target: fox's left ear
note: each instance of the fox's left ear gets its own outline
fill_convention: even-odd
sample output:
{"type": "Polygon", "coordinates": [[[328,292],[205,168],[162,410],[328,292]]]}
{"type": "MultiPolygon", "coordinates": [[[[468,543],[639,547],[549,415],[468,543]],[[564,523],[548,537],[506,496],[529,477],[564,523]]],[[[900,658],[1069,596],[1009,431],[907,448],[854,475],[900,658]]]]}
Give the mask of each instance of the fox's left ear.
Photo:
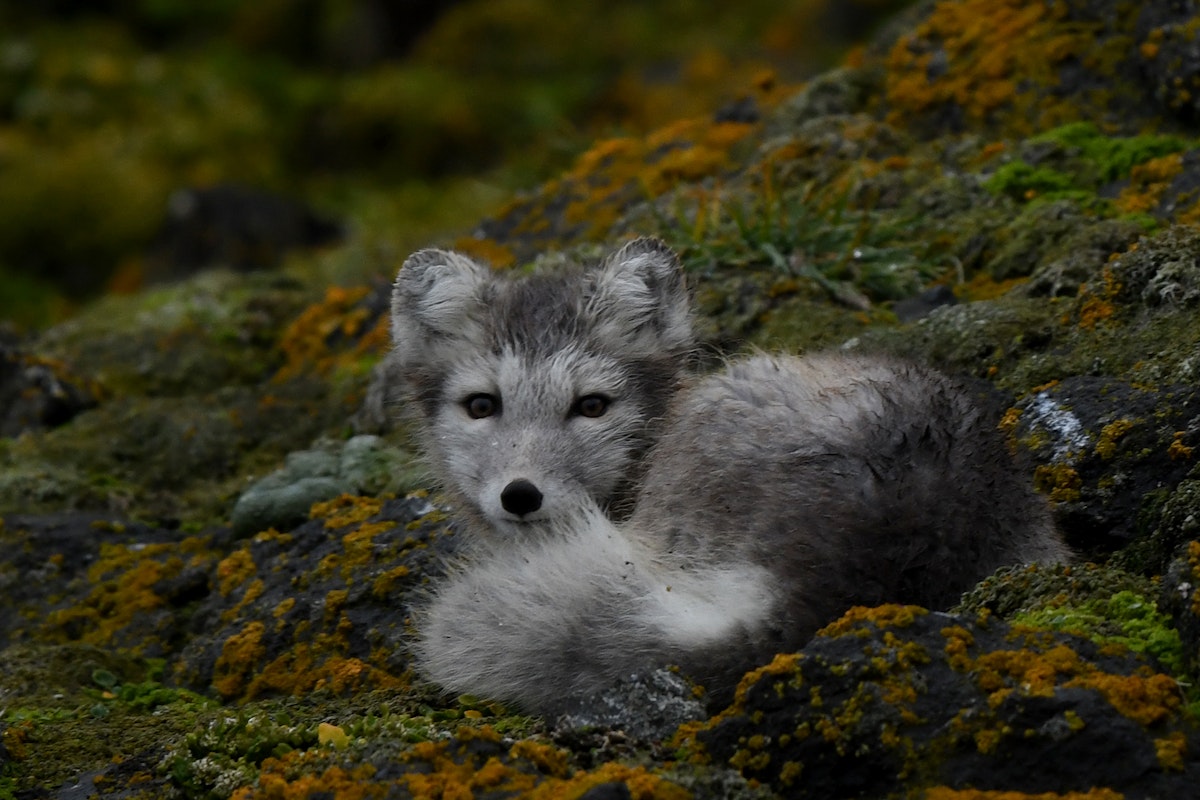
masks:
{"type": "Polygon", "coordinates": [[[645,353],[682,352],[694,348],[689,297],[678,257],[665,243],[655,238],[643,237],[631,241],[606,259],[595,274],[592,293],[587,302],[586,312],[593,322],[598,336],[612,340],[625,350],[645,353]]]}
{"type": "Polygon", "coordinates": [[[432,249],[417,251],[408,258],[398,273],[393,289],[391,309],[391,329],[395,353],[402,363],[439,360],[443,355],[442,350],[456,347],[462,340],[481,337],[483,328],[483,315],[486,309],[483,294],[489,280],[489,270],[466,256],[454,252],[432,249]]]}

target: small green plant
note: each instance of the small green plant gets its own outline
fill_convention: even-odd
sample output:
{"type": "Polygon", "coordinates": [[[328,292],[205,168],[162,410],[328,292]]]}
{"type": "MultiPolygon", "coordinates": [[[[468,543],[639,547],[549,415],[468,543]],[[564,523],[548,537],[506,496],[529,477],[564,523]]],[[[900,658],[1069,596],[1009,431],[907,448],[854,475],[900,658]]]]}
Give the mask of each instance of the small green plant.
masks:
{"type": "Polygon", "coordinates": [[[787,277],[809,281],[838,301],[853,308],[867,309],[872,302],[898,299],[917,293],[939,270],[922,255],[927,246],[915,242],[912,220],[875,210],[868,194],[866,202],[852,203],[850,192],[831,195],[813,182],[777,191],[768,167],[760,185],[746,198],[676,196],[672,214],[657,213],[660,234],[677,248],[686,268],[697,269],[716,263],[731,266],[770,265],[787,277]]]}

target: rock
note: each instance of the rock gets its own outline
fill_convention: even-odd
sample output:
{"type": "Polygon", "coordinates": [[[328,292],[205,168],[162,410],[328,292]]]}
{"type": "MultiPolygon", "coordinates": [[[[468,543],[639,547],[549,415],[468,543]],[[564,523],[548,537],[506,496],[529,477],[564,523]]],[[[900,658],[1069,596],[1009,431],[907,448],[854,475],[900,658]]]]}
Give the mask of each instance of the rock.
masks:
{"type": "Polygon", "coordinates": [[[678,727],[686,722],[703,719],[707,716],[704,706],[693,691],[692,684],[676,673],[663,668],[644,675],[632,675],[610,688],[578,702],[574,708],[556,719],[554,734],[559,739],[589,731],[618,730],[634,740],[645,742],[660,742],[670,737],[678,727]]]}
{"type": "Polygon", "coordinates": [[[64,364],[23,352],[13,345],[0,341],[0,437],[16,436],[25,431],[39,431],[63,425],[80,413],[97,405],[101,394],[98,385],[70,374],[64,364]]]}
{"type": "Polygon", "coordinates": [[[1163,607],[1173,615],[1182,641],[1184,657],[1189,674],[1200,674],[1200,540],[1193,540],[1181,546],[1163,577],[1160,601],[1163,607]]]}
{"type": "Polygon", "coordinates": [[[323,217],[297,201],[245,186],[227,184],[204,188],[180,188],[169,198],[167,218],[148,257],[149,277],[177,279],[205,267],[220,265],[241,271],[276,267],[289,250],[329,244],[343,238],[342,225],[323,217]]]}
{"type": "Polygon", "coordinates": [[[746,778],[762,781],[788,797],[885,797],[902,785],[908,793],[934,789],[1041,793],[1085,792],[1101,788],[1123,793],[1126,798],[1183,797],[1193,791],[1200,764],[1200,739],[1188,723],[1175,680],[1148,669],[1139,659],[1097,646],[1082,638],[1011,628],[995,619],[971,619],[897,606],[856,610],[824,630],[800,654],[784,655],[743,679],[734,705],[697,729],[690,739],[716,762],[738,767],[746,778]]]}
{"type": "Polygon", "coordinates": [[[307,519],[312,504],[330,500],[342,494],[377,494],[387,491],[403,493],[415,488],[419,468],[414,467],[411,454],[389,445],[377,436],[362,434],[341,443],[326,442],[321,449],[299,451],[288,455],[282,468],[255,483],[239,497],[231,513],[231,525],[236,535],[246,536],[269,529],[288,530],[307,519]]]}
{"type": "MultiPolygon", "coordinates": [[[[1055,503],[1057,520],[1071,545],[1095,557],[1131,543],[1136,537],[1145,497],[1152,492],[1168,491],[1182,481],[1192,467],[1189,459],[1172,456],[1172,448],[1186,447],[1184,432],[1200,429],[1200,393],[1188,385],[1152,387],[1107,377],[1076,374],[1029,395],[1016,405],[1015,437],[1036,459],[1035,484],[1055,503]]],[[[1142,569],[1156,571],[1166,566],[1162,562],[1137,565],[1142,569]]]]}

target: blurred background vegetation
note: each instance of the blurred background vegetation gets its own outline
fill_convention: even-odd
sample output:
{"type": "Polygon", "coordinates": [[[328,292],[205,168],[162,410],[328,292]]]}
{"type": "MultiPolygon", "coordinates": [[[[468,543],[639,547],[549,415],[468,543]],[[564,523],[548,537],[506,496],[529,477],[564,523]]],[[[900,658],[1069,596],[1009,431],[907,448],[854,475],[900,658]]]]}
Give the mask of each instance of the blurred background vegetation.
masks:
{"type": "Polygon", "coordinates": [[[332,254],[285,265],[334,284],[390,272],[407,251],[469,226],[521,187],[531,186],[560,170],[596,137],[643,132],[667,122],[733,107],[763,80],[796,82],[836,61],[903,0],[658,0],[406,0],[206,0],[44,0],[38,4],[0,0],[0,329],[27,331],[60,320],[96,293],[133,291],[185,268],[278,266],[283,246],[243,257],[203,246],[209,228],[190,231],[195,257],[179,256],[179,233],[170,224],[206,203],[221,205],[235,227],[261,213],[292,228],[303,244],[343,242],[332,254]]]}

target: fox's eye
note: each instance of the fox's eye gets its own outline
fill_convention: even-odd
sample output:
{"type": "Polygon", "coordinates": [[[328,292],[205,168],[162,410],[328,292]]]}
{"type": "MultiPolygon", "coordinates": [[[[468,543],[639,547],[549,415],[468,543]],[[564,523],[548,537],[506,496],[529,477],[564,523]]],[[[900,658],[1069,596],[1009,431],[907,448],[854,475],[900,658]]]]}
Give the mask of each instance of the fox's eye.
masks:
{"type": "Polygon", "coordinates": [[[611,401],[606,397],[596,394],[582,396],[576,402],[573,411],[578,415],[591,418],[599,417],[605,414],[611,401]]]}
{"type": "Polygon", "coordinates": [[[496,415],[500,409],[500,399],[490,394],[477,393],[467,397],[463,404],[469,416],[474,419],[481,419],[496,415]]]}

